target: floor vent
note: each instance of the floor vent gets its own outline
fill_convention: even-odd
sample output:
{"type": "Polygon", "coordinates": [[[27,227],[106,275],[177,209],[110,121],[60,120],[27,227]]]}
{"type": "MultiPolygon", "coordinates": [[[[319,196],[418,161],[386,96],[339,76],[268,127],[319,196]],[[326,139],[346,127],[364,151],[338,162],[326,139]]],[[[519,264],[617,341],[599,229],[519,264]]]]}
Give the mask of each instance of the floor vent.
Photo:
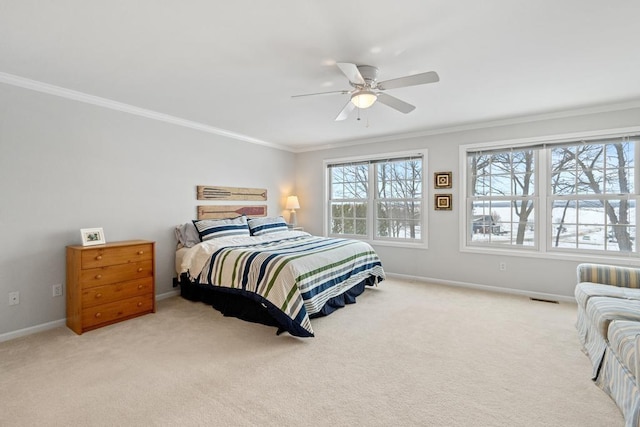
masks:
{"type": "Polygon", "coordinates": [[[542,302],[556,304],[560,303],[559,302],[554,300],[550,300],[537,298],[530,297],[530,299],[531,301],[542,302]]]}

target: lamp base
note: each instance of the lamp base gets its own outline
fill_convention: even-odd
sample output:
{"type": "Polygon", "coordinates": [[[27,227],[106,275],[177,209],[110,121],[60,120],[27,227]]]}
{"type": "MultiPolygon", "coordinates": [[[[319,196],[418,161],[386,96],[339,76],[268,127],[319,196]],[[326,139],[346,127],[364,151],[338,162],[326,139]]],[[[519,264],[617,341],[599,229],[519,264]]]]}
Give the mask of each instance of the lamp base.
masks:
{"type": "Polygon", "coordinates": [[[289,225],[290,228],[295,227],[297,224],[297,219],[295,210],[291,210],[290,212],[289,225]]]}

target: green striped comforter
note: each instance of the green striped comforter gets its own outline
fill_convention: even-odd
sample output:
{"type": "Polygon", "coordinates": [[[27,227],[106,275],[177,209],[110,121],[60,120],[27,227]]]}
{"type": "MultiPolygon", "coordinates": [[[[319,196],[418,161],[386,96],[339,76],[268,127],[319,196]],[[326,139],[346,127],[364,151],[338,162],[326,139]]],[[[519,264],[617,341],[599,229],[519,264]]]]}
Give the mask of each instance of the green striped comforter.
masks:
{"type": "Polygon", "coordinates": [[[324,238],[302,233],[294,235],[278,233],[273,239],[253,239],[254,243],[243,243],[215,248],[197,276],[198,283],[221,287],[228,291],[246,295],[268,307],[274,309],[291,320],[293,327],[286,329],[295,336],[314,336],[309,316],[319,312],[329,299],[341,294],[371,276],[382,281],[384,274],[380,260],[370,244],[356,240],[324,238]]]}

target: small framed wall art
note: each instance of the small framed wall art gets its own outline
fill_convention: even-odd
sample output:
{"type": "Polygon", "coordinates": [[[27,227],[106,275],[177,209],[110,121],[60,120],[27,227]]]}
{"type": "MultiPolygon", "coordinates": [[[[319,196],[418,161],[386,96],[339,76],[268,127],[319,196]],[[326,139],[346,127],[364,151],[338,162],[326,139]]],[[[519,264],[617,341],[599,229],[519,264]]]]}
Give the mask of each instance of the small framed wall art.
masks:
{"type": "Polygon", "coordinates": [[[436,194],[434,200],[435,210],[452,210],[452,194],[436,194]]]}
{"type": "Polygon", "coordinates": [[[85,229],[81,229],[82,246],[90,246],[94,245],[105,244],[106,242],[104,234],[103,228],[87,228],[85,229]]]}
{"type": "Polygon", "coordinates": [[[445,189],[452,188],[452,172],[434,172],[434,189],[445,189]]]}

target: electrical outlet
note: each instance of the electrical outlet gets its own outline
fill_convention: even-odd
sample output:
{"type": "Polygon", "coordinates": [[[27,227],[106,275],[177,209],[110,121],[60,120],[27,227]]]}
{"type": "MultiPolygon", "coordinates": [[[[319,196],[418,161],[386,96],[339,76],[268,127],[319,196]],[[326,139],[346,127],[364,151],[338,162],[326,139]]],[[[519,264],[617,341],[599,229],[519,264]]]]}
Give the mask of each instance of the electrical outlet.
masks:
{"type": "Polygon", "coordinates": [[[9,292],[9,305],[18,305],[19,303],[19,291],[9,292]]]}
{"type": "Polygon", "coordinates": [[[500,262],[499,265],[499,270],[502,271],[507,271],[507,266],[506,262],[500,262]]]}
{"type": "Polygon", "coordinates": [[[53,297],[57,297],[62,296],[63,293],[62,284],[56,284],[52,285],[52,293],[53,297]]]}

